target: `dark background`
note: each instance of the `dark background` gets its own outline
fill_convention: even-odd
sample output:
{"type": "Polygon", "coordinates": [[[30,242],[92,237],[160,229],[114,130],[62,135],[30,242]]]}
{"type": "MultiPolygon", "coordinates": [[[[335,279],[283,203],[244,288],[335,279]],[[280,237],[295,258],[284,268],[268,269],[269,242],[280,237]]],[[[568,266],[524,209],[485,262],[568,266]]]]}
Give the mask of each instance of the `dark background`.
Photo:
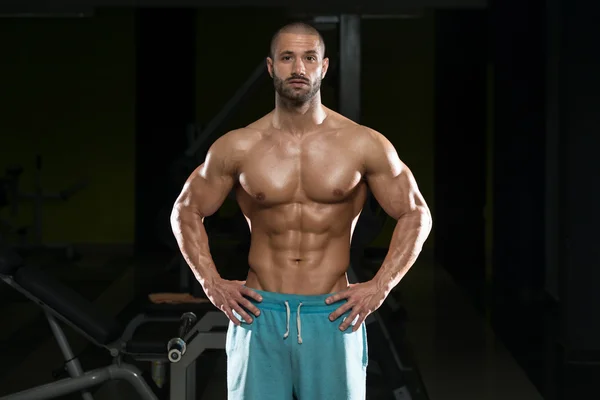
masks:
{"type": "MultiPolygon", "coordinates": [[[[600,278],[597,238],[600,164],[596,158],[600,129],[598,27],[592,16],[596,3],[577,0],[497,1],[482,9],[422,9],[396,13],[400,17],[362,21],[361,123],[380,131],[394,144],[402,160],[411,168],[434,215],[434,230],[424,248],[453,276],[535,382],[541,382],[542,365],[555,362],[570,377],[585,377],[600,360],[599,286],[600,278]]],[[[177,9],[101,8],[84,17],[1,18],[0,173],[15,163],[24,167],[20,182],[23,191],[33,191],[36,154],[43,157],[43,188],[53,192],[85,178],[90,185],[67,201],[44,204],[43,243],[69,242],[81,251],[120,252],[136,259],[166,262],[175,254],[168,226],[168,212],[188,173],[191,161],[181,157],[187,146],[186,129],[192,123],[201,131],[265,57],[271,35],[290,15],[286,10],[245,8],[177,9]]],[[[216,135],[247,124],[272,110],[274,93],[265,69],[262,81],[216,135]]],[[[214,232],[244,230],[235,203],[228,200],[219,212],[211,228],[214,232]]],[[[338,106],[336,71],[323,87],[323,102],[335,110],[338,106]]],[[[389,218],[370,246],[386,249],[395,223],[389,218]]],[[[34,206],[25,203],[12,223],[30,225],[34,206]]],[[[340,41],[335,32],[325,32],[329,56],[335,60],[340,41]]],[[[8,208],[0,209],[0,218],[11,219],[8,208]]],[[[145,274],[144,261],[135,270],[145,274]]]]}

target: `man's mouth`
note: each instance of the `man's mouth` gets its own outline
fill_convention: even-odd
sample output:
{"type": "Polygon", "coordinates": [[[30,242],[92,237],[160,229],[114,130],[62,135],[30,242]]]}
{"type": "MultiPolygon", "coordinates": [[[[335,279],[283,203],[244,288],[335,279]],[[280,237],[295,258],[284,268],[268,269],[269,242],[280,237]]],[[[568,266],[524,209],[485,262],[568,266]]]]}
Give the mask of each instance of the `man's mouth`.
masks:
{"type": "Polygon", "coordinates": [[[292,84],[295,84],[305,85],[309,84],[305,81],[303,80],[299,80],[293,79],[295,80],[289,80],[288,82],[292,84]]]}

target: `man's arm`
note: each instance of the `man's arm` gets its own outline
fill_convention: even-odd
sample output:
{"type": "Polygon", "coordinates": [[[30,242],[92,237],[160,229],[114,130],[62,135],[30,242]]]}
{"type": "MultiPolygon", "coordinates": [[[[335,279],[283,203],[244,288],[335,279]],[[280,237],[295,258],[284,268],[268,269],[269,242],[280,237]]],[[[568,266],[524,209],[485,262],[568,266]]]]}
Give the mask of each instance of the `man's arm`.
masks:
{"type": "Polygon", "coordinates": [[[203,224],[203,219],[215,213],[223,203],[235,183],[235,162],[230,157],[231,152],[230,146],[231,138],[226,135],[217,140],[210,148],[204,163],[197,167],[186,181],[182,190],[174,205],[171,215],[171,224],[173,232],[184,258],[192,270],[196,278],[203,286],[216,278],[220,278],[210,253],[208,237],[203,224]]]}
{"type": "Polygon", "coordinates": [[[392,144],[381,134],[368,129],[361,131],[356,138],[364,158],[364,177],[373,194],[386,213],[397,221],[387,255],[378,272],[372,280],[350,286],[347,290],[335,294],[325,299],[328,305],[344,299],[348,300],[329,315],[333,322],[350,309],[350,313],[341,323],[340,330],[345,331],[352,323],[354,331],[358,330],[369,314],[378,309],[390,292],[400,281],[416,260],[431,229],[432,223],[429,210],[408,167],[401,162],[392,144]]]}
{"type": "Polygon", "coordinates": [[[243,306],[257,317],[260,313],[258,308],[245,297],[250,297],[260,302],[262,297],[247,287],[243,286],[243,282],[223,280],[220,276],[210,253],[209,242],[203,223],[204,218],[213,214],[217,211],[234,185],[237,174],[237,167],[239,160],[241,140],[245,140],[243,135],[228,133],[217,140],[211,147],[204,162],[193,172],[186,182],[181,193],[176,201],[171,214],[171,223],[173,232],[183,256],[201,285],[208,299],[230,319],[238,327],[241,323],[235,312],[248,323],[252,323],[253,318],[244,310],[243,306]]]}
{"type": "Polygon", "coordinates": [[[379,133],[370,130],[365,148],[365,178],[368,185],[376,199],[386,213],[397,221],[390,243],[388,253],[378,272],[373,279],[377,286],[387,294],[397,285],[416,260],[431,230],[432,222],[430,211],[409,168],[399,158],[397,152],[389,140],[379,133]]]}

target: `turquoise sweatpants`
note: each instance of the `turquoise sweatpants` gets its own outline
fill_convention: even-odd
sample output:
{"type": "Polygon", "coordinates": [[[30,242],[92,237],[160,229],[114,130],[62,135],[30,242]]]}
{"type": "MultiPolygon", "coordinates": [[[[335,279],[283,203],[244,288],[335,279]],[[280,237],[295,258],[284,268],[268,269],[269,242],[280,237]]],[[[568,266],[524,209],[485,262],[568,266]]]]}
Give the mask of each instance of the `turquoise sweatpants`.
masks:
{"type": "MultiPolygon", "coordinates": [[[[356,332],[352,332],[352,326],[343,332],[338,328],[350,311],[333,322],[329,320],[329,314],[345,303],[341,301],[331,305],[325,304],[325,299],[331,295],[308,296],[283,294],[254,290],[264,298],[260,303],[250,299],[261,311],[260,317],[254,317],[251,325],[243,321],[241,326],[236,326],[230,321],[226,343],[228,400],[291,400],[293,395],[299,400],[364,400],[366,396],[366,372],[368,357],[366,330],[364,323],[356,332]]],[[[239,314],[234,313],[239,320],[239,314]]]]}

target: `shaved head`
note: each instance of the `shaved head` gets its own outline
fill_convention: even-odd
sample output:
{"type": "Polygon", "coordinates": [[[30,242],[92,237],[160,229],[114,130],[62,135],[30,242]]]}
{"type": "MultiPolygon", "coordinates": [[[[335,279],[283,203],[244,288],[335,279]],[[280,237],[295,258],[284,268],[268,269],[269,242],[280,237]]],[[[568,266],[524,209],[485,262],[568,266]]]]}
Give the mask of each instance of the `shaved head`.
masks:
{"type": "Polygon", "coordinates": [[[270,46],[270,57],[273,58],[275,54],[277,47],[278,41],[281,35],[286,33],[308,35],[313,35],[319,37],[319,41],[320,53],[322,59],[325,53],[325,43],[323,38],[319,31],[315,28],[309,24],[304,22],[292,22],[284,26],[277,31],[272,38],[270,46]]]}
{"type": "Polygon", "coordinates": [[[302,106],[313,100],[320,93],[321,81],[325,77],[329,63],[329,59],[325,57],[325,46],[323,38],[317,29],[305,22],[293,22],[285,25],[276,32],[271,41],[270,54],[267,58],[267,68],[273,81],[278,100],[294,107],[302,106]]]}

